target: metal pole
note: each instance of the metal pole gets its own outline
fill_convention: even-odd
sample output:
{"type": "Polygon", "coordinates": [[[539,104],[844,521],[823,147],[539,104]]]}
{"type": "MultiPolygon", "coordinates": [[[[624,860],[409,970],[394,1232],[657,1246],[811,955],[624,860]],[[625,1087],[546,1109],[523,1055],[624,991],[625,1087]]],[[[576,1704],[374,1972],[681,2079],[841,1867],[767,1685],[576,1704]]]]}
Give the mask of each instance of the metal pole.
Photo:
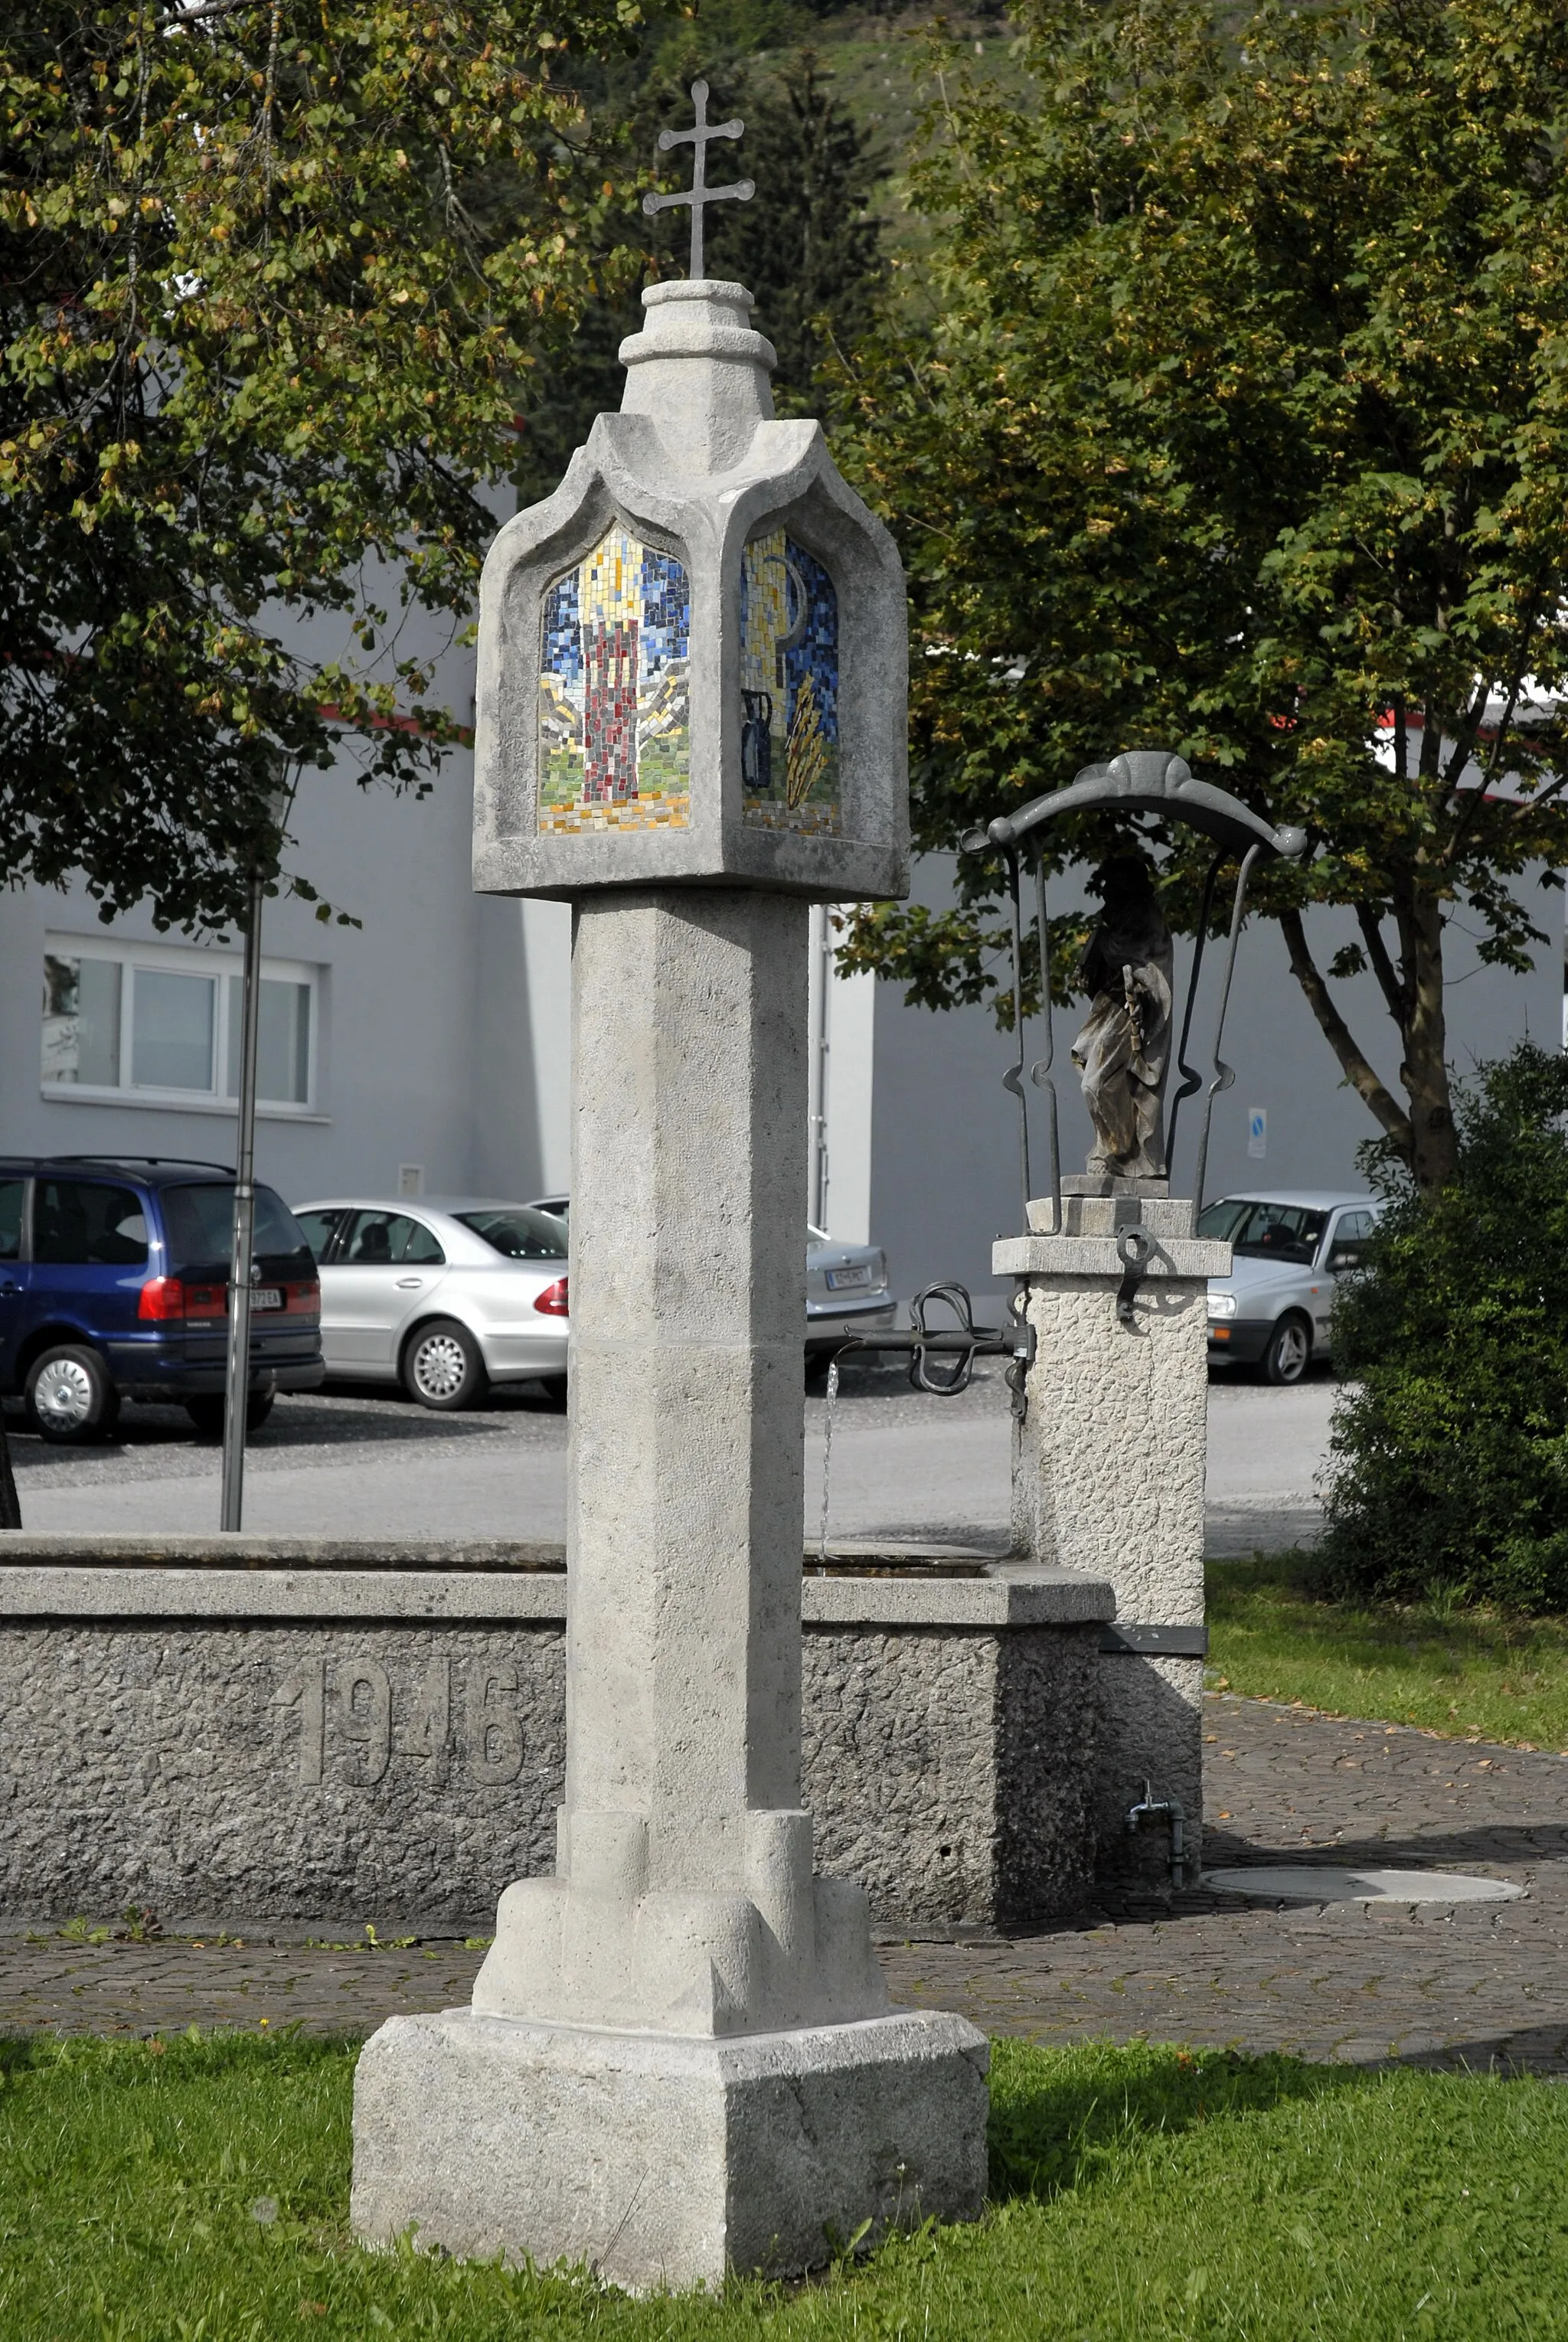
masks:
{"type": "Polygon", "coordinates": [[[1174,1144],[1180,1107],[1185,1097],[1195,1094],[1202,1086],[1202,1074],[1186,1063],[1186,1052],[1193,1021],[1206,936],[1218,875],[1226,856],[1223,850],[1212,860],[1205,880],[1196,929],[1187,994],[1175,1063],[1183,1079],[1172,1101],[1166,1137],[1165,1153],[1167,1174],[1172,1174],[1174,1159],[1174,1144]]]}
{"type": "Polygon", "coordinates": [[[1012,931],[1014,1033],[1019,1054],[1016,1062],[1004,1075],[1003,1083],[1017,1097],[1020,1110],[1020,1166],[1023,1193],[1023,1232],[1028,1234],[1032,1191],[1027,1096],[1024,1082],[1027,1058],[1024,1044],[1024,981],[1022,964],[1023,942],[1023,920],[1020,884],[1020,857],[1015,848],[1006,848],[1012,931]]]}
{"type": "Polygon", "coordinates": [[[1054,1235],[1063,1233],[1063,1218],[1057,1094],[1053,1075],[1054,1045],[1051,941],[1043,856],[1036,852],[1032,862],[1035,879],[1037,934],[1041,972],[1042,1010],[1045,1025],[1044,1054],[1031,1066],[1030,1080],[1044,1092],[1047,1106],[1047,1135],[1052,1224],[1048,1233],[1054,1235]]]}
{"type": "Polygon", "coordinates": [[[1193,1178],[1193,1202],[1194,1220],[1201,1215],[1203,1202],[1210,1130],[1214,1097],[1233,1086],[1235,1076],[1220,1054],[1250,874],[1262,847],[1256,844],[1246,852],[1238,873],[1212,1051],[1213,1073],[1205,1098],[1193,1178]]]}
{"type": "Polygon", "coordinates": [[[232,1261],[228,1292],[228,1349],[223,1454],[221,1528],[225,1533],[241,1530],[250,1359],[249,1356],[255,1204],[255,1136],[260,950],[264,878],[258,869],[251,874],[242,986],[242,1039],[232,1261]]]}

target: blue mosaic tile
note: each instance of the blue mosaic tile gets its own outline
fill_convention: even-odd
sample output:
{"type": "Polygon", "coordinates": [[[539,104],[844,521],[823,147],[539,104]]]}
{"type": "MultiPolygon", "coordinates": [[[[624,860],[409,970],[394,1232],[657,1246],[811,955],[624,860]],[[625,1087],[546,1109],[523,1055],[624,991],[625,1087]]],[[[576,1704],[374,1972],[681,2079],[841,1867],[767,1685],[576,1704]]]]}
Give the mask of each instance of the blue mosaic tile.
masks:
{"type": "Polygon", "coordinates": [[[744,817],[754,826],[834,834],[839,829],[838,612],[836,591],[824,565],[781,529],[753,538],[744,550],[740,580],[742,776],[744,817]]]}

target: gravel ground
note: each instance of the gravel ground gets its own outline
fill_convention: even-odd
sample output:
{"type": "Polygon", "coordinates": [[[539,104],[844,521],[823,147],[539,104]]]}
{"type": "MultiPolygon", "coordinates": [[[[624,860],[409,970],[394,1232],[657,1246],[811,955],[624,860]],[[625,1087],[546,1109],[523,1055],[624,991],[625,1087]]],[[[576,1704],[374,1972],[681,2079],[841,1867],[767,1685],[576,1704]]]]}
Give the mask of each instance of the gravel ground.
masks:
{"type": "MultiPolygon", "coordinates": [[[[381,1453],[390,1446],[420,1455],[504,1439],[565,1456],[566,1410],[531,1386],[493,1396],[485,1409],[449,1416],[419,1407],[394,1394],[363,1386],[335,1388],[331,1394],[280,1395],[266,1424],[247,1446],[247,1472],[265,1473],[331,1465],[372,1445],[381,1453]]],[[[53,1448],[31,1433],[18,1402],[8,1402],[4,1409],[20,1493],[126,1486],[152,1481],[216,1477],[220,1468],[218,1443],[197,1434],[181,1407],[126,1405],[112,1440],[82,1448],[53,1448]]]]}
{"type": "MultiPolygon", "coordinates": [[[[534,1386],[494,1395],[485,1407],[455,1416],[432,1413],[384,1388],[366,1386],[281,1398],[247,1454],[246,1526],[260,1531],[563,1536],[566,1414],[534,1386]]],[[[951,1400],[914,1392],[899,1369],[846,1367],[834,1413],[828,1525],[834,1536],[886,1535],[1003,1546],[1009,1532],[1010,1416],[999,1366],[982,1369],[969,1390],[951,1400]]],[[[196,1531],[215,1526],[220,1458],[215,1442],[199,1438],[181,1409],[127,1406],[111,1443],[81,1449],[49,1448],[25,1429],[19,1409],[7,1409],[25,1525],[42,1530],[196,1531]]],[[[1325,1448],[1334,1387],[1325,1377],[1279,1391],[1214,1378],[1210,1403],[1210,1551],[1233,1554],[1310,1540],[1319,1525],[1313,1484],[1325,1448]]],[[[821,1524],[827,1402],[814,1394],[804,1400],[807,1446],[804,1535],[814,1540],[821,1524]]]]}

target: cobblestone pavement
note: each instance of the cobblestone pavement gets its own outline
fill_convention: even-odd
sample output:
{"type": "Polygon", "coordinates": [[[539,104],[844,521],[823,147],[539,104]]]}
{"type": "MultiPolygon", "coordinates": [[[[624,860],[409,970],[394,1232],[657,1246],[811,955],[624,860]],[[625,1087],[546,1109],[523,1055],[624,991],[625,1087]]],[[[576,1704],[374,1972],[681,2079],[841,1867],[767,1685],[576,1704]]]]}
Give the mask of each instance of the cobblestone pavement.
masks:
{"type": "MultiPolygon", "coordinates": [[[[1529,1889],[1525,1899],[1500,1905],[1259,1907],[1199,1892],[1185,1897],[1174,1917],[1092,1917],[1074,1927],[1008,1941],[886,1943],[882,1953],[895,1998],[962,2010],[987,2029],[1050,2043],[1093,2036],[1158,2037],[1296,2053],[1313,2059],[1513,2066],[1568,2074],[1568,1758],[1356,1723],[1228,1696],[1208,1702],[1208,1861],[1220,1866],[1291,1856],[1390,1867],[1453,1868],[1508,1877],[1529,1889]]],[[[0,1938],[0,2027],[136,2035],[198,2024],[362,2034],[393,2013],[450,2006],[466,1999],[484,1947],[431,1940],[374,1948],[348,1941],[313,1943],[235,1930],[244,1940],[85,1944],[45,1927],[0,1938]]]]}
{"type": "Polygon", "coordinates": [[[985,2028],[1049,2043],[1103,2034],[1288,2051],[1315,2060],[1512,2067],[1568,2074],[1568,1758],[1366,1724],[1226,1695],[1206,1703],[1204,1860],[1216,1867],[1288,1857],[1383,1868],[1454,1869],[1507,1878],[1529,1890],[1524,1900],[1481,1904],[1254,1906],[1201,1893],[1183,1897],[1174,1917],[1154,1920],[1124,1917],[1004,1944],[888,1948],[883,1955],[896,1997],[959,2009],[985,2028]]]}

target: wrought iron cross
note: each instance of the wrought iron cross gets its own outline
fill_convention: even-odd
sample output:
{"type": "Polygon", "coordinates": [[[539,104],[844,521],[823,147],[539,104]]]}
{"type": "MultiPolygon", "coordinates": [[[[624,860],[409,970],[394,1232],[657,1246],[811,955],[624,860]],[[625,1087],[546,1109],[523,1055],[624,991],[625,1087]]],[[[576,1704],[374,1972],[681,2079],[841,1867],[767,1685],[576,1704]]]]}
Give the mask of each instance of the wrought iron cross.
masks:
{"type": "Polygon", "coordinates": [[[704,175],[707,144],[714,138],[739,139],[744,125],[739,118],[717,125],[708,125],[705,113],[710,90],[705,81],[698,80],[690,90],[695,115],[694,127],[678,132],[664,130],[657,140],[660,152],[667,152],[686,142],[694,145],[694,180],[690,190],[673,194],[648,194],[644,196],[643,208],[650,215],[664,208],[685,205],[691,207],[691,252],[689,275],[693,280],[702,278],[704,256],[704,209],[711,203],[731,199],[746,201],[754,195],[754,184],[748,178],[721,188],[709,188],[704,175]]]}

